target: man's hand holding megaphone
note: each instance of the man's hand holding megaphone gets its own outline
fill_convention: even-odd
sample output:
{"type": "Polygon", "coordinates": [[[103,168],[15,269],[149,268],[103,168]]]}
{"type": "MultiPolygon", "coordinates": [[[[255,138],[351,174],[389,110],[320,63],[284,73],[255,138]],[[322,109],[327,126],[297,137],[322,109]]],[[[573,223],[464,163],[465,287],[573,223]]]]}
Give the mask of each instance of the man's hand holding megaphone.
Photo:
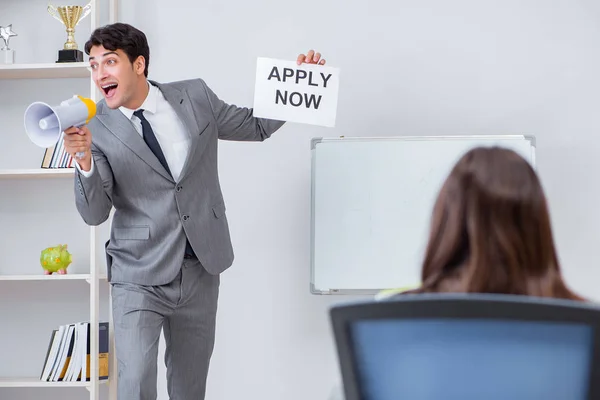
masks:
{"type": "Polygon", "coordinates": [[[48,148],[56,144],[64,130],[64,143],[65,149],[74,159],[84,171],[89,171],[91,167],[91,134],[85,125],[96,115],[96,105],[93,100],[76,95],[71,98],[62,102],[57,106],[52,106],[42,102],[34,102],[26,109],[24,117],[25,130],[32,142],[39,146],[48,148]]]}
{"type": "Polygon", "coordinates": [[[91,152],[92,135],[86,125],[81,127],[70,127],[64,131],[64,143],[65,149],[77,162],[83,171],[89,171],[91,168],[92,157],[91,152]],[[78,153],[84,157],[79,158],[75,157],[78,153]]]}

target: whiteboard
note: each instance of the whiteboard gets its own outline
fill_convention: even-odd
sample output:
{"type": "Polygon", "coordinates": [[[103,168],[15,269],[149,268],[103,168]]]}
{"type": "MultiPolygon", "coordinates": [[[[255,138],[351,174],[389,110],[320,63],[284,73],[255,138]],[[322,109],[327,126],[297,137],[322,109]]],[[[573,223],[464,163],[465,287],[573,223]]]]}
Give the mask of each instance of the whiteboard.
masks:
{"type": "Polygon", "coordinates": [[[453,166],[464,153],[473,147],[497,145],[513,149],[527,160],[535,169],[535,140],[533,136],[512,135],[508,136],[415,136],[376,138],[313,138],[311,145],[311,293],[316,294],[373,294],[383,289],[413,287],[419,285],[421,264],[428,238],[431,213],[438,192],[453,166]]]}

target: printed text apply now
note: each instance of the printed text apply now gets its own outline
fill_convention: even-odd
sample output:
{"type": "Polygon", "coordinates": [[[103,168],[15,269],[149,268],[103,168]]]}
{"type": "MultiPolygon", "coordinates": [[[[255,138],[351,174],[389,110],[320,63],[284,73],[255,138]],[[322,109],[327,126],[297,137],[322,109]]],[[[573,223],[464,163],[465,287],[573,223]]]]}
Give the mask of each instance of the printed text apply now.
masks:
{"type": "Polygon", "coordinates": [[[254,115],[257,117],[294,122],[334,127],[336,118],[339,86],[339,69],[330,67],[311,64],[297,65],[295,61],[289,61],[264,58],[258,58],[254,102],[254,115]]]}

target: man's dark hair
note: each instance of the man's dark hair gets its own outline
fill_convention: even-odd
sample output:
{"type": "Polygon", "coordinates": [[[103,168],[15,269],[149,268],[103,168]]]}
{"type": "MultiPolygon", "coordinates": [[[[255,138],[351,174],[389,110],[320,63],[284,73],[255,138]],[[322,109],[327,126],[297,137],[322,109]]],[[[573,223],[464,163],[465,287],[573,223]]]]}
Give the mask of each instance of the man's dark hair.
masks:
{"type": "Polygon", "coordinates": [[[128,24],[122,23],[115,23],[95,29],[90,38],[85,45],[85,51],[88,56],[93,46],[102,46],[106,49],[112,51],[119,49],[126,53],[132,64],[139,56],[145,57],[145,68],[144,75],[148,78],[149,56],[149,48],[146,36],[143,32],[128,24]]]}

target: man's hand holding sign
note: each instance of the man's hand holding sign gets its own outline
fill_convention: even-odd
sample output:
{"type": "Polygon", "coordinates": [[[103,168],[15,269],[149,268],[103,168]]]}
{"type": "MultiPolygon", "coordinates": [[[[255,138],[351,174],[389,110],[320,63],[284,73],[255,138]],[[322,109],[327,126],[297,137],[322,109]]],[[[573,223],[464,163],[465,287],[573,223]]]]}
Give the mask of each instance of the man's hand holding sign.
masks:
{"type": "Polygon", "coordinates": [[[339,81],[339,72],[338,68],[324,67],[325,61],[320,54],[311,50],[306,54],[300,54],[295,62],[262,58],[257,59],[257,74],[254,103],[254,116],[259,117],[331,127],[335,126],[339,81]]]}
{"type": "Polygon", "coordinates": [[[325,65],[326,61],[325,59],[321,59],[321,54],[317,52],[315,54],[314,50],[310,50],[306,55],[304,54],[300,54],[297,59],[297,65],[300,65],[304,63],[311,64],[325,65]]]}

